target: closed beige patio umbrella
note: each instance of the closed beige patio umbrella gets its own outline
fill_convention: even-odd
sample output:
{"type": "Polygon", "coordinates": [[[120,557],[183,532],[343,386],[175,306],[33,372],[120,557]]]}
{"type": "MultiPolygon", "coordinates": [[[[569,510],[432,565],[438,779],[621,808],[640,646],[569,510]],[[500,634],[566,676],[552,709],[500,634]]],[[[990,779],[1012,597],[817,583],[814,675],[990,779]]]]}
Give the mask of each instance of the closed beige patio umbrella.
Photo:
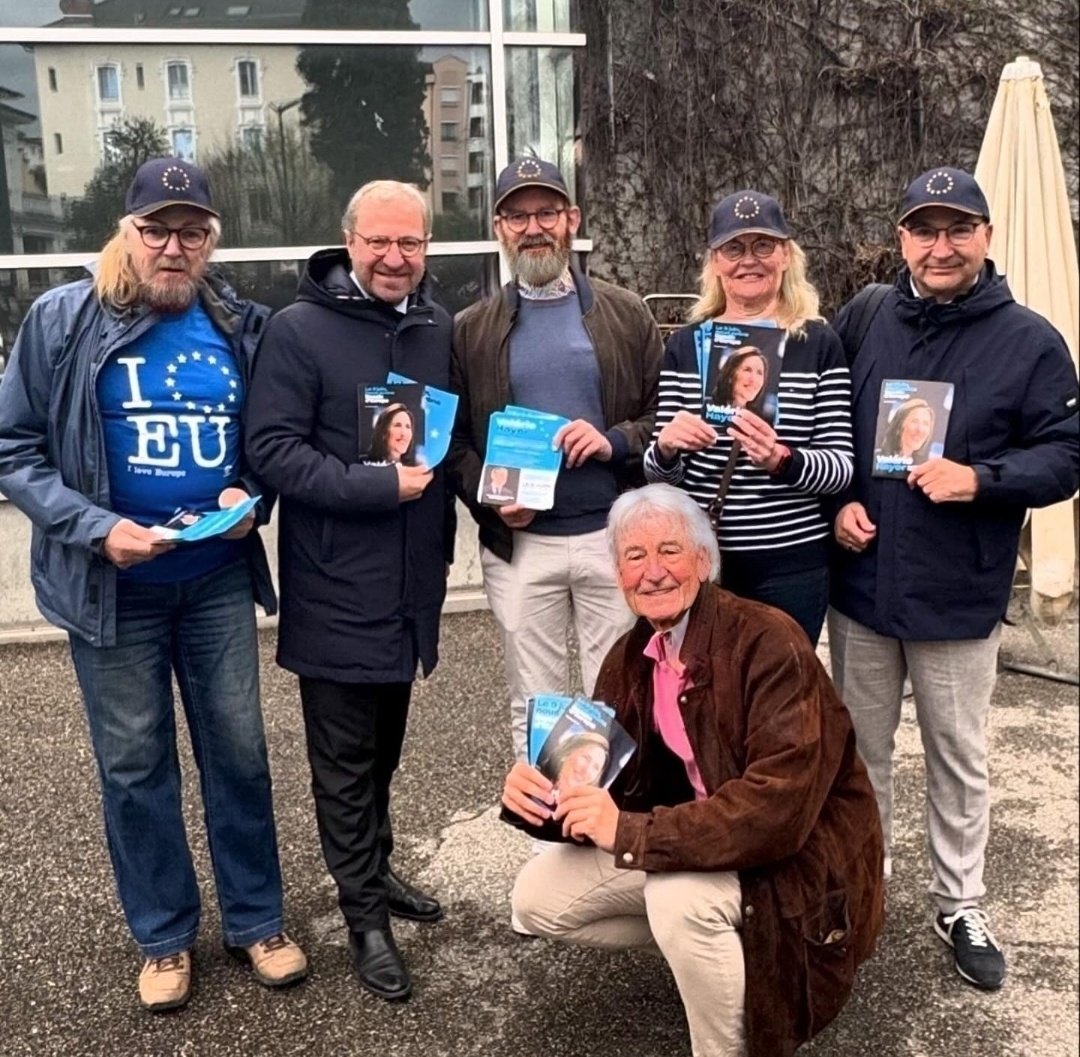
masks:
{"type": "MultiPolygon", "coordinates": [[[[1076,364],[1080,337],[1080,281],[1064,172],[1040,64],[1022,56],[1003,69],[974,174],[988,200],[993,228],[990,254],[1018,301],[1045,317],[1061,332],[1076,364]]],[[[1022,553],[1031,575],[1031,612],[1048,625],[1059,622],[1072,597],[1076,552],[1073,501],[1068,501],[1032,513],[1022,553]]]]}

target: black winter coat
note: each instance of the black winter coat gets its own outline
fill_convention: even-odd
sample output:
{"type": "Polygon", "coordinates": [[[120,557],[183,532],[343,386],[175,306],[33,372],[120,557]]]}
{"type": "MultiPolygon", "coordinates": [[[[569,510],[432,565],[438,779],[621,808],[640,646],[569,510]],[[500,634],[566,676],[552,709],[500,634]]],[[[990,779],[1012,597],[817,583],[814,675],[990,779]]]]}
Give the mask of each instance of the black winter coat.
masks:
{"type": "Polygon", "coordinates": [[[413,680],[418,660],[426,675],[436,666],[440,611],[445,595],[445,564],[453,558],[453,510],[440,466],[420,499],[403,504],[398,501],[397,471],[393,465],[364,465],[358,437],[364,386],[383,384],[390,370],[441,389],[448,389],[451,336],[450,315],[430,300],[423,282],[402,316],[390,305],[364,298],[352,280],[344,248],[319,251],[309,260],[294,303],[272,318],[265,330],[249,395],[246,446],[253,471],[280,495],[279,555],[280,617],[277,663],[299,675],[346,683],[381,683],[413,680]]]}
{"type": "MultiPolygon", "coordinates": [[[[862,503],[879,532],[863,553],[839,552],[832,571],[832,604],[844,614],[882,635],[907,640],[957,640],[987,637],[1006,610],[1025,510],[1066,499],[1076,491],[1080,474],[1076,372],[1062,336],[1044,318],[1016,303],[1005,280],[989,261],[971,293],[946,305],[913,296],[906,267],[876,314],[851,368],[856,474],[844,500],[862,503]],[[979,490],[973,502],[934,503],[903,480],[874,478],[871,473],[882,379],[917,379],[950,382],[955,386],[943,457],[976,469],[979,490]]],[[[850,321],[847,307],[838,314],[835,326],[842,337],[850,321]]]]}

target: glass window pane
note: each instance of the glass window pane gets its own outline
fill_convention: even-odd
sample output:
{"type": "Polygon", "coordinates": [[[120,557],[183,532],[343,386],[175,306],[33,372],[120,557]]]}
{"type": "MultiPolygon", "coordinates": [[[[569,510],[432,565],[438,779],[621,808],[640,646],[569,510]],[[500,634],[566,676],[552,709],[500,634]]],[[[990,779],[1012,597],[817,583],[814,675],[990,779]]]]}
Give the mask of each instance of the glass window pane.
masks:
{"type": "Polygon", "coordinates": [[[235,45],[116,43],[0,45],[0,84],[5,87],[4,165],[0,180],[0,253],[24,253],[23,234],[52,238],[56,251],[95,251],[111,236],[133,170],[144,159],[176,150],[207,168],[223,218],[225,247],[338,243],[340,218],[349,195],[364,182],[378,178],[403,179],[421,186],[433,207],[435,238],[459,240],[489,237],[488,217],[493,183],[489,50],[464,47],[244,45],[240,62],[235,45]],[[248,192],[253,186],[266,189],[271,206],[252,211],[248,192]],[[102,80],[116,96],[104,116],[98,94],[102,80]],[[137,64],[146,67],[145,89],[121,92],[122,85],[135,85],[137,64]],[[249,64],[256,96],[239,96],[249,64]],[[48,70],[55,70],[63,92],[50,92],[48,70]],[[457,165],[442,164],[441,157],[454,153],[457,165]],[[455,139],[442,139],[450,125],[455,139]]]}
{"type": "Polygon", "coordinates": [[[256,63],[252,61],[241,61],[238,65],[239,90],[241,97],[258,97],[258,80],[256,63]]]}
{"type": "MultiPolygon", "coordinates": [[[[485,30],[488,26],[488,0],[309,0],[248,0],[231,3],[149,3],[144,0],[101,0],[85,15],[61,15],[56,0],[7,0],[0,5],[0,25],[55,26],[73,29],[111,27],[168,28],[256,28],[260,29],[325,28],[389,30],[485,30]]],[[[561,4],[567,0],[541,0],[561,4]]]]}
{"type": "Polygon", "coordinates": [[[98,97],[101,102],[119,102],[119,81],[116,66],[101,66],[97,68],[98,90],[98,97]]]}
{"type": "MultiPolygon", "coordinates": [[[[496,257],[493,253],[466,256],[440,257],[429,255],[427,262],[433,296],[452,314],[484,296],[498,283],[496,257]]],[[[0,375],[25,314],[34,300],[49,288],[87,276],[84,268],[64,269],[0,270],[0,375]]],[[[215,265],[243,297],[259,301],[277,311],[294,301],[299,274],[305,262],[276,260],[264,262],[225,262],[215,265]]]]}
{"type": "Polygon", "coordinates": [[[573,50],[565,48],[507,48],[508,141],[511,158],[534,156],[558,164],[573,198],[575,183],[574,138],[575,132],[573,50]]]}
{"type": "Polygon", "coordinates": [[[512,31],[567,32],[573,31],[577,23],[576,4],[571,0],[503,0],[503,15],[505,28],[512,31]]]}

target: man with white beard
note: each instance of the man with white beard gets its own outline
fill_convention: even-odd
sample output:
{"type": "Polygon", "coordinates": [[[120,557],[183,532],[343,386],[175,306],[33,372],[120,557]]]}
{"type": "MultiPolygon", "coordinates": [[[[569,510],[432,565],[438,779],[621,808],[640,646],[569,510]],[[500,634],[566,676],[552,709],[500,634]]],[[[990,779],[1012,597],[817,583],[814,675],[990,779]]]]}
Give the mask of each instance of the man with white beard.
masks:
{"type": "Polygon", "coordinates": [[[460,400],[448,465],[455,488],[478,522],[484,583],[488,601],[502,632],[515,758],[526,758],[526,696],[536,692],[569,692],[570,684],[566,632],[572,617],[580,646],[583,687],[590,694],[600,665],[610,646],[632,624],[605,550],[604,527],[609,509],[621,490],[641,482],[641,461],[653,428],[662,343],[657,326],[639,296],[582,273],[572,260],[571,243],[581,223],[580,209],[571,203],[563,175],[549,162],[524,157],[502,170],[496,184],[494,227],[513,279],[492,297],[467,308],[456,319],[450,381],[460,400]],[[490,415],[510,403],[570,419],[555,438],[564,455],[552,510],[536,511],[517,503],[482,507],[478,497],[490,415]]]}

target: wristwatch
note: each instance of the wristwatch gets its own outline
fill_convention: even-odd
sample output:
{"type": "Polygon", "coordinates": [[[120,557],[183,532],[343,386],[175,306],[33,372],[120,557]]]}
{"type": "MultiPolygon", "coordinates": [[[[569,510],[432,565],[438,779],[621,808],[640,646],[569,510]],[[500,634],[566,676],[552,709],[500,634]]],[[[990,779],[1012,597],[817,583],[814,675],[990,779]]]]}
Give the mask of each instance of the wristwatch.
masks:
{"type": "Polygon", "coordinates": [[[782,444],[778,444],[777,449],[780,453],[780,457],[778,463],[773,469],[768,471],[769,475],[773,477],[778,477],[785,473],[791,464],[793,459],[793,451],[786,445],[782,444]]]}

